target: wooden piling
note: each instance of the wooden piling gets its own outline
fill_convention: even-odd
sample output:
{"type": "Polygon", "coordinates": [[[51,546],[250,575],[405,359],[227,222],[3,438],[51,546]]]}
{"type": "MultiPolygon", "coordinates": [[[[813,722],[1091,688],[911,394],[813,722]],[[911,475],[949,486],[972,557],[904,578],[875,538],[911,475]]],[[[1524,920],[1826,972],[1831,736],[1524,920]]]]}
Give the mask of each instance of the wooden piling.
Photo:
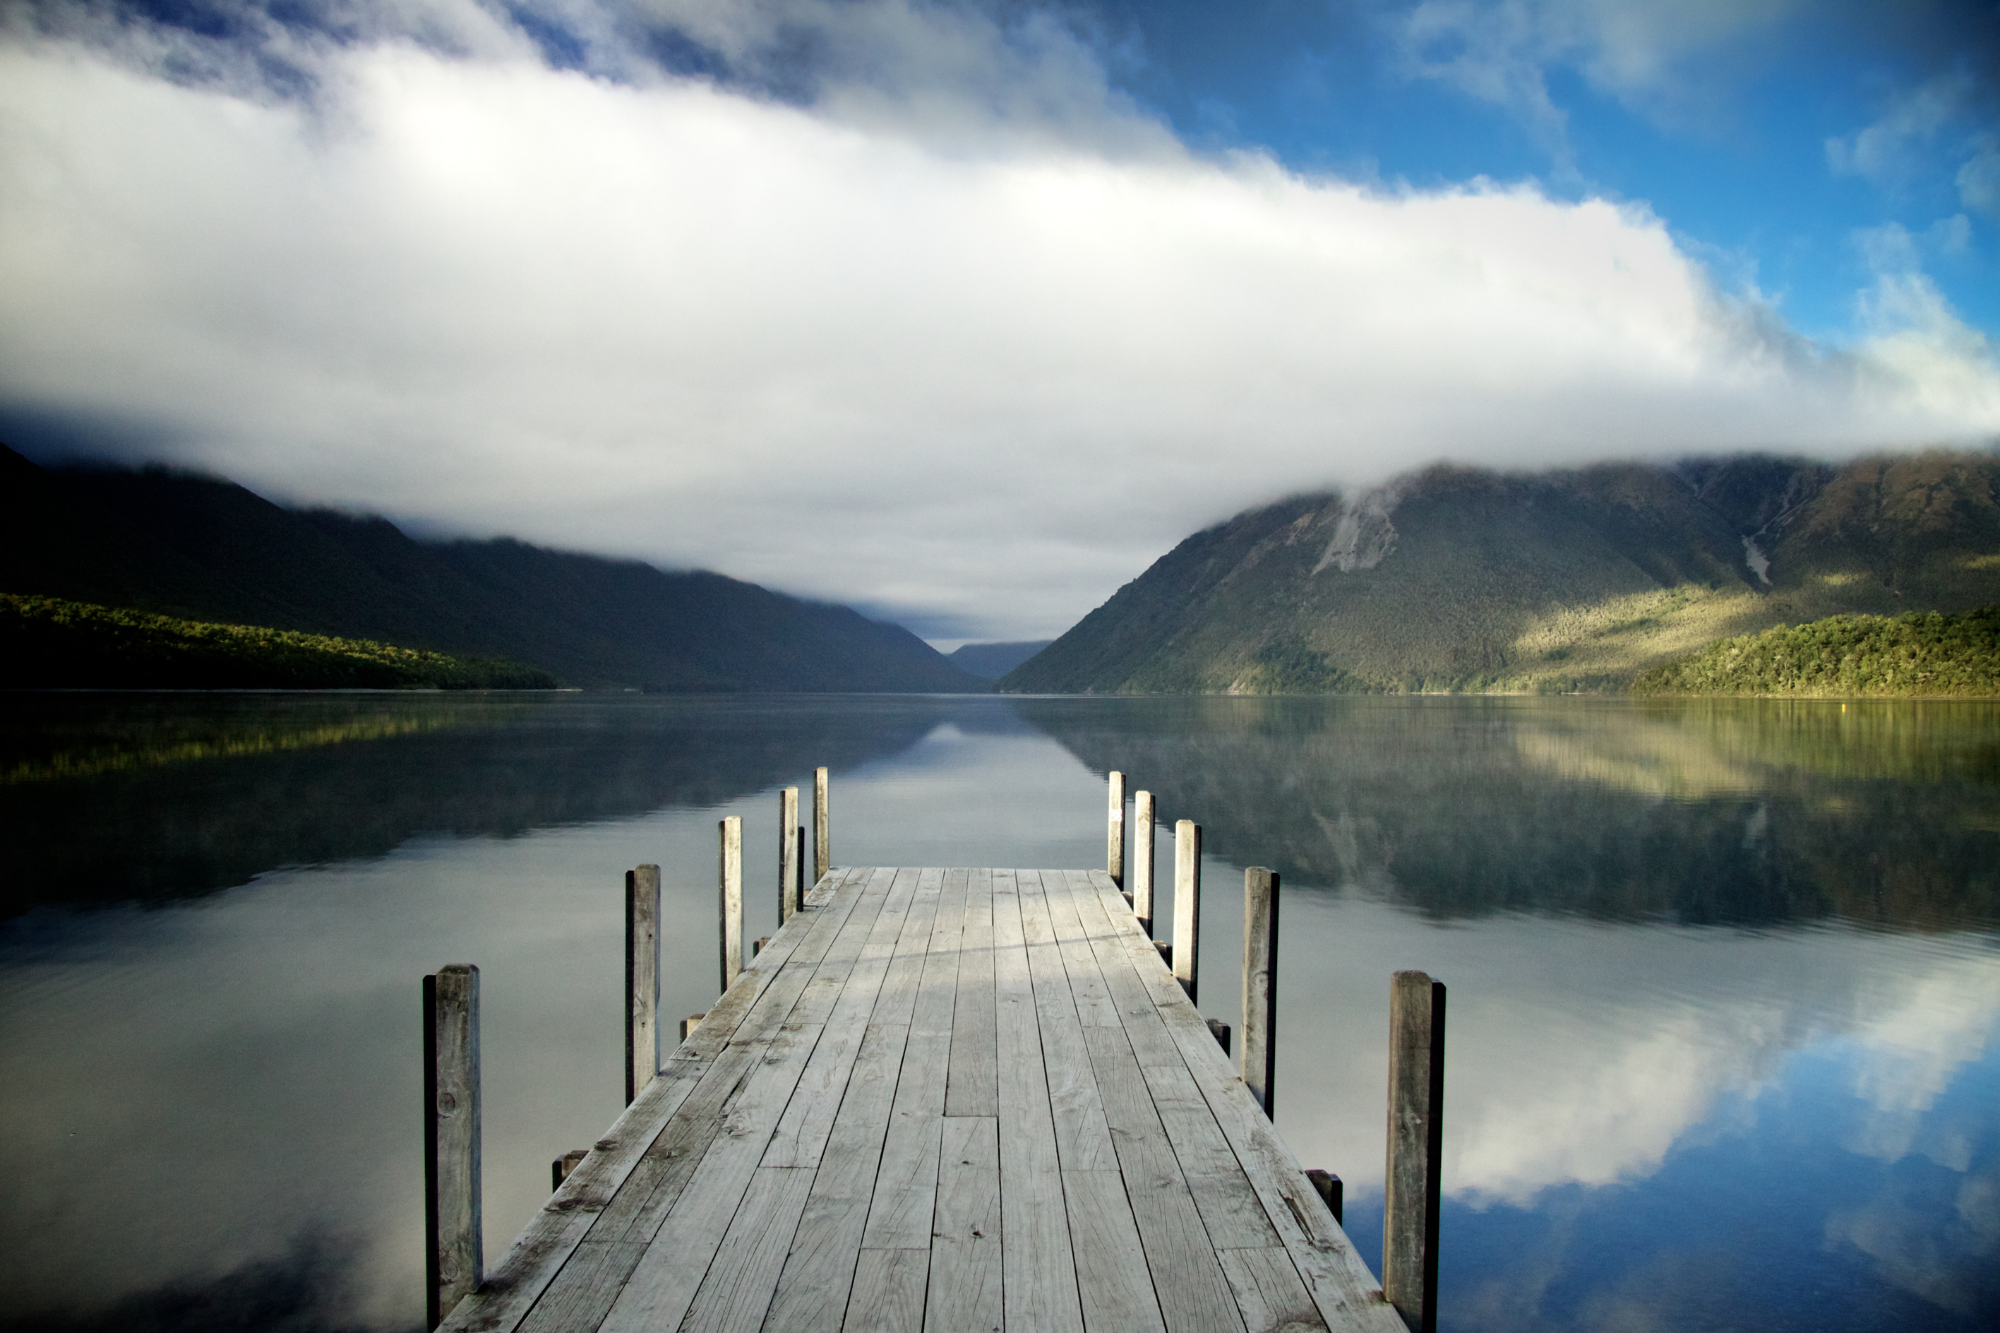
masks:
{"type": "Polygon", "coordinates": [[[1209,1018],[1204,1021],[1211,1034],[1219,1044],[1226,1058],[1231,1052],[1231,1025],[1219,1019],[1209,1018]]]}
{"type": "Polygon", "coordinates": [[[1125,783],[1123,772],[1111,771],[1108,775],[1107,871],[1113,882],[1121,891],[1125,889],[1125,829],[1124,825],[1125,783]]]}
{"type": "Polygon", "coordinates": [[[1188,820],[1179,820],[1175,832],[1175,884],[1173,936],[1171,961],[1175,978],[1180,981],[1191,1002],[1197,1002],[1197,982],[1201,833],[1201,827],[1188,820]]]}
{"type": "Polygon", "coordinates": [[[707,1016],[705,1012],[691,1015],[680,1021],[680,1040],[684,1043],[707,1016]]]}
{"type": "Polygon", "coordinates": [[[1329,1209],[1336,1223],[1344,1224],[1344,1184],[1339,1176],[1322,1169],[1307,1169],[1305,1174],[1329,1209]]]}
{"type": "Polygon", "coordinates": [[[828,770],[823,767],[815,769],[813,805],[813,830],[814,844],[813,881],[815,885],[824,877],[830,868],[830,831],[828,770]]]}
{"type": "Polygon", "coordinates": [[[426,1123],[426,1284],[427,1328],[436,1328],[461,1300],[483,1281],[480,1119],[480,1064],[477,967],[453,964],[423,978],[426,1123]]]}
{"type": "Polygon", "coordinates": [[[1444,1080],[1445,986],[1419,971],[1399,971],[1392,979],[1387,1158],[1382,1273],[1385,1298],[1396,1308],[1413,1333],[1434,1333],[1436,1322],[1439,1211],[1441,1195],[1441,1118],[1444,1080]]]}
{"type": "Polygon", "coordinates": [[[1134,794],[1132,828],[1132,886],[1131,897],[1134,914],[1149,937],[1152,933],[1154,866],[1154,800],[1150,791],[1139,791],[1134,794]]]}
{"type": "Polygon", "coordinates": [[[567,1152],[552,1161],[551,1166],[552,1191],[559,1189],[567,1178],[588,1154],[588,1149],[575,1149],[567,1152]]]}
{"type": "Polygon", "coordinates": [[[721,989],[726,992],[741,972],[743,964],[743,904],[741,817],[730,816],[719,821],[719,887],[721,930],[721,989]]]}
{"type": "Polygon", "coordinates": [[[798,875],[798,787],[786,787],[781,790],[779,814],[779,879],[780,925],[789,920],[799,906],[798,875]]]}
{"type": "Polygon", "coordinates": [[[658,1037],[660,868],[656,865],[642,865],[626,873],[626,931],[625,968],[627,1009],[625,1031],[625,1105],[630,1105],[658,1072],[658,1037]]]}
{"type": "Polygon", "coordinates": [[[1280,880],[1278,873],[1262,867],[1250,867],[1245,870],[1241,1067],[1241,1078],[1269,1117],[1274,1117],[1275,1033],[1276,1017],[1280,880]]]}

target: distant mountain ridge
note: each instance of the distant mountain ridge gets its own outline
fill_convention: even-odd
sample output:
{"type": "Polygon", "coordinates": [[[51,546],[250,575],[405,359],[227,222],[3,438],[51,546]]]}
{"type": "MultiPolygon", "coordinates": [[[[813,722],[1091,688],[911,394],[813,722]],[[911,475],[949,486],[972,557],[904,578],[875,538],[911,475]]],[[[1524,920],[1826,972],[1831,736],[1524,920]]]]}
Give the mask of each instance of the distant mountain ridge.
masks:
{"type": "Polygon", "coordinates": [[[505,657],[552,672],[564,685],[668,691],[985,692],[988,683],[959,670],[907,629],[867,619],[849,607],[809,602],[711,572],[666,572],[640,562],[551,550],[512,540],[418,542],[381,517],[283,509],[228,481],[164,469],[42,468],[0,445],[0,592],[44,595],[187,618],[372,640],[452,654],[505,657]]]}
{"type": "Polygon", "coordinates": [[[1311,693],[1618,688],[1640,672],[1724,637],[1838,614],[1968,610],[2000,600],[2000,454],[1939,452],[1862,459],[1844,465],[1762,456],[1690,460],[1675,467],[1630,463],[1520,475],[1438,465],[1370,490],[1303,495],[1243,513],[1184,541],[997,687],[1006,692],[1311,693]]]}
{"type": "Polygon", "coordinates": [[[1048,646],[1051,640],[975,643],[964,644],[945,657],[957,667],[983,679],[996,680],[1010,672],[1048,646]]]}

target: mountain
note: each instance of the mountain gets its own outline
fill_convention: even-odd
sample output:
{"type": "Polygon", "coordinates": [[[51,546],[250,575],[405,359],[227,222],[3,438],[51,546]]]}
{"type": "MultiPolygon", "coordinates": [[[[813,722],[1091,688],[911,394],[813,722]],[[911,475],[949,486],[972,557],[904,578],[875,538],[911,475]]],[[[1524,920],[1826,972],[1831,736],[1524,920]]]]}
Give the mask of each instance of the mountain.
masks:
{"type": "Polygon", "coordinates": [[[1185,540],[1030,661],[1000,680],[1006,692],[1312,693],[1617,688],[1642,671],[1726,637],[1837,614],[1961,611],[2000,601],[2000,454],[1933,452],[1832,464],[1766,457],[1691,460],[1674,467],[1629,463],[1521,475],[1438,465],[1370,490],[1302,495],[1242,514],[1185,540]]]}
{"type": "Polygon", "coordinates": [[[983,692],[989,688],[899,626],[870,621],[850,608],[806,601],[710,572],[664,572],[641,562],[550,550],[511,540],[416,542],[383,518],[281,508],[230,482],[166,469],[43,468],[0,446],[0,592],[54,597],[184,618],[360,639],[473,657],[502,657],[550,671],[566,686],[676,691],[983,692]]]}
{"type": "Polygon", "coordinates": [[[1051,640],[965,644],[945,656],[952,664],[973,675],[986,680],[996,680],[1013,670],[1048,646],[1051,640]]]}

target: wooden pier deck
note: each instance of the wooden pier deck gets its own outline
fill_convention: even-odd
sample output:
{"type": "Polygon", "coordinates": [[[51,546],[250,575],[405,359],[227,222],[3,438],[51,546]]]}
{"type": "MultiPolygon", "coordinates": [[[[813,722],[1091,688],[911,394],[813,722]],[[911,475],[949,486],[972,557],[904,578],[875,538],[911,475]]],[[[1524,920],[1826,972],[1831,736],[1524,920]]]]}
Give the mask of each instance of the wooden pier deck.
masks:
{"type": "Polygon", "coordinates": [[[1365,1330],[1404,1333],[1404,1326],[1104,871],[885,869],[832,870],[538,1214],[495,1271],[445,1321],[446,1330],[1035,1330],[1365,1330]]]}

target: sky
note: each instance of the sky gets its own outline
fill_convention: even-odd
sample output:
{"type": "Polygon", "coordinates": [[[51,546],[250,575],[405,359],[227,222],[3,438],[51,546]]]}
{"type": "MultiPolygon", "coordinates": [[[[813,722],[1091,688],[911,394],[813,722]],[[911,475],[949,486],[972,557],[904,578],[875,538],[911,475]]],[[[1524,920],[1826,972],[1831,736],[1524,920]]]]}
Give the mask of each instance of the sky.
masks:
{"type": "Polygon", "coordinates": [[[1922,0],[1263,0],[1039,4],[1000,0],[0,0],[0,439],[34,457],[161,461],[226,475],[279,502],[384,513],[419,536],[500,536],[725,573],[898,621],[936,643],[1054,637],[1192,531],[1297,491],[1366,486],[1438,460],[1511,469],[1756,449],[1826,457],[2000,441],[2000,4],[1922,0]]]}

